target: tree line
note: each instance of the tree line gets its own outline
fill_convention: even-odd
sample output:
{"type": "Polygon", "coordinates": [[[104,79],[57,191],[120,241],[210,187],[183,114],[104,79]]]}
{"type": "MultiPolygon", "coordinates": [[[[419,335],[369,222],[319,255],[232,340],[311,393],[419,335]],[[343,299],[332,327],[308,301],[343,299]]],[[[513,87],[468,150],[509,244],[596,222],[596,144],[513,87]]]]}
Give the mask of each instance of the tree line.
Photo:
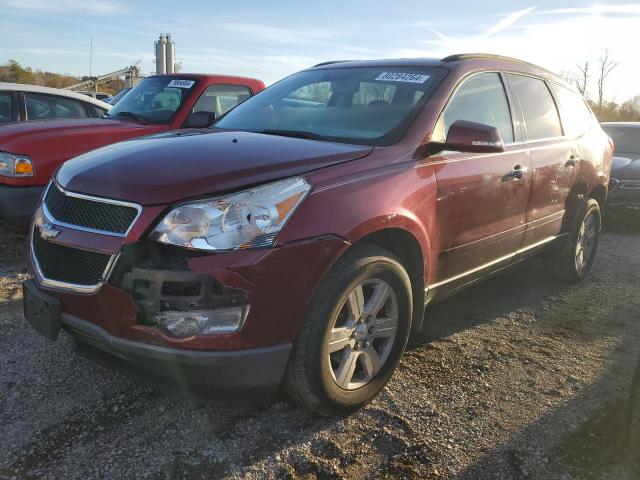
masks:
{"type": "MultiPolygon", "coordinates": [[[[21,66],[16,60],[10,60],[0,66],[0,82],[18,83],[36,85],[57,88],[63,88],[89,79],[89,77],[83,77],[60,74],[39,70],[34,70],[30,68],[21,66]]],[[[112,94],[116,93],[125,87],[125,82],[121,79],[99,85],[99,91],[112,94]]]]}
{"type": "Polygon", "coordinates": [[[603,56],[595,61],[586,60],[583,64],[578,65],[575,72],[564,72],[560,75],[568,82],[574,85],[577,90],[585,97],[599,121],[603,122],[610,121],[640,121],[640,95],[635,96],[621,103],[605,100],[605,89],[608,77],[621,64],[611,58],[609,51],[605,50],[603,56]],[[595,85],[595,97],[591,98],[589,93],[591,85],[595,85]]]}

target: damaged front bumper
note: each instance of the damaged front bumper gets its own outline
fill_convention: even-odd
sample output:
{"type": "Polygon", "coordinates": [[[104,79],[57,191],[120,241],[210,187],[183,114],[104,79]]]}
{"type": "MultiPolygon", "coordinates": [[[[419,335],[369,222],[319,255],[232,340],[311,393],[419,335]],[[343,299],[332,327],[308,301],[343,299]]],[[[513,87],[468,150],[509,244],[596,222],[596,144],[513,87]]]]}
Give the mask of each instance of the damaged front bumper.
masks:
{"type": "MultiPolygon", "coordinates": [[[[284,244],[273,248],[203,255],[160,245],[145,240],[125,242],[113,253],[118,259],[107,281],[95,292],[82,293],[45,287],[36,279],[30,281],[29,289],[53,300],[59,313],[60,327],[72,335],[80,354],[153,384],[172,387],[196,397],[227,397],[239,391],[244,398],[247,390],[260,391],[257,398],[264,399],[277,390],[283,376],[292,346],[300,330],[316,285],[348,246],[343,239],[332,235],[284,244]],[[157,315],[169,311],[183,312],[224,309],[233,306],[245,307],[248,313],[238,330],[178,337],[157,325],[157,315]]],[[[90,247],[93,235],[61,228],[60,238],[68,246],[90,247]]]]}

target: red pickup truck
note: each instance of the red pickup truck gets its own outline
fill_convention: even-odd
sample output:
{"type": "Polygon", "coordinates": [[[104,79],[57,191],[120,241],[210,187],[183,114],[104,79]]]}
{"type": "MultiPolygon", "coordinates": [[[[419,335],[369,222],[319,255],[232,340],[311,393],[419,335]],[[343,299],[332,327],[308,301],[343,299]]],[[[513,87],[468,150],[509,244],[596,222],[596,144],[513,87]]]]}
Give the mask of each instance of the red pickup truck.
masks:
{"type": "Polygon", "coordinates": [[[0,126],[0,218],[18,219],[31,216],[44,188],[54,171],[64,162],[87,151],[132,138],[182,128],[207,127],[217,118],[265,87],[263,82],[256,79],[231,76],[196,74],[180,74],[147,77],[139,83],[115,106],[102,118],[66,119],[39,121],[0,126]]]}

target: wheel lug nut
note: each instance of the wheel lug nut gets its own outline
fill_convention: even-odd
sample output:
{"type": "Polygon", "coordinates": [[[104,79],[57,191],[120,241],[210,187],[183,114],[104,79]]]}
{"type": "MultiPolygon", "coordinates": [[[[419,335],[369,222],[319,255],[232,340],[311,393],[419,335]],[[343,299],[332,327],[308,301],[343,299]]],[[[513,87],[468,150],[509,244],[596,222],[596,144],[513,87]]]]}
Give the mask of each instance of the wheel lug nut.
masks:
{"type": "Polygon", "coordinates": [[[369,342],[367,341],[363,341],[362,343],[362,347],[365,348],[367,348],[369,346],[369,342]]]}
{"type": "Polygon", "coordinates": [[[368,334],[371,335],[374,333],[374,327],[370,327],[368,330],[368,334]]]}

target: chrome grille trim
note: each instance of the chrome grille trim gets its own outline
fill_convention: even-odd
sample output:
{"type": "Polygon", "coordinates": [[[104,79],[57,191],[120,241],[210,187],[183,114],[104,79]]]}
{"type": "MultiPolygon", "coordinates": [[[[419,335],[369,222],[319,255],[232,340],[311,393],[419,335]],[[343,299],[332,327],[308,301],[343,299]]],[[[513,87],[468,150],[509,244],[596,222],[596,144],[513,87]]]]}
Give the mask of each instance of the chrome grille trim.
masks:
{"type": "Polygon", "coordinates": [[[60,226],[77,230],[93,233],[118,237],[124,238],[128,235],[140,216],[142,211],[142,206],[135,203],[92,196],[68,191],[63,188],[53,179],[48,185],[42,197],[42,201],[41,205],[43,213],[50,222],[60,226]],[[55,218],[47,208],[46,203],[47,194],[52,187],[56,188],[62,193],[67,196],[89,201],[109,204],[133,208],[138,212],[125,233],[120,233],[103,230],[95,229],[78,225],[66,223],[55,218]]]}

